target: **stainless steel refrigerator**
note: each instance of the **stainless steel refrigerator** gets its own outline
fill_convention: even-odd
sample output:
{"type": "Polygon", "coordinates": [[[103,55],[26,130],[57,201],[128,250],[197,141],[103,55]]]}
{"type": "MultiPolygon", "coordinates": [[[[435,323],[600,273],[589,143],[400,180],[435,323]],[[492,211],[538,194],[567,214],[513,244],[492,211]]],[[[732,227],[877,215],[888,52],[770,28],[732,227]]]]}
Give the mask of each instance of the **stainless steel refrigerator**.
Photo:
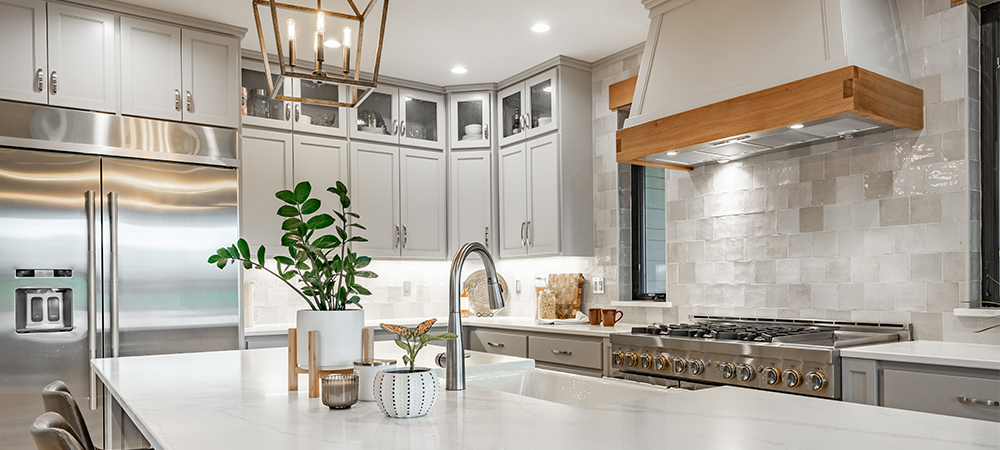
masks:
{"type": "MultiPolygon", "coordinates": [[[[239,347],[239,273],[232,267],[221,270],[205,261],[215,249],[232,243],[238,237],[237,172],[234,168],[43,150],[29,150],[0,147],[0,446],[4,449],[34,449],[29,430],[34,419],[43,412],[40,394],[43,386],[56,379],[66,381],[80,405],[97,446],[102,444],[106,413],[100,383],[93,378],[88,361],[92,358],[235,349],[239,347]]],[[[0,137],[10,134],[0,124],[0,137]]]]}

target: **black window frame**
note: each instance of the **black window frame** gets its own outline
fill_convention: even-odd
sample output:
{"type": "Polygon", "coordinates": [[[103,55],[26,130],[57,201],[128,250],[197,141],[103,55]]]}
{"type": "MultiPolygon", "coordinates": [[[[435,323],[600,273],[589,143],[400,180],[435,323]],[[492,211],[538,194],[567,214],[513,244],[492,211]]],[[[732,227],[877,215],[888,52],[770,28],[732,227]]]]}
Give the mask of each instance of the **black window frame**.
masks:
{"type": "Polygon", "coordinates": [[[666,301],[666,292],[647,292],[645,280],[646,280],[645,272],[648,266],[644,263],[645,257],[646,225],[645,192],[645,173],[648,168],[640,165],[631,165],[631,254],[632,288],[632,300],[653,301],[666,301]]]}
{"type": "Polygon", "coordinates": [[[1000,307],[1000,246],[997,231],[1000,226],[1000,212],[998,206],[998,175],[998,153],[1000,138],[1000,101],[998,97],[1000,93],[1000,12],[1000,4],[994,4],[981,8],[981,39],[980,96],[981,104],[980,129],[981,199],[982,300],[979,307],[1000,307]]]}

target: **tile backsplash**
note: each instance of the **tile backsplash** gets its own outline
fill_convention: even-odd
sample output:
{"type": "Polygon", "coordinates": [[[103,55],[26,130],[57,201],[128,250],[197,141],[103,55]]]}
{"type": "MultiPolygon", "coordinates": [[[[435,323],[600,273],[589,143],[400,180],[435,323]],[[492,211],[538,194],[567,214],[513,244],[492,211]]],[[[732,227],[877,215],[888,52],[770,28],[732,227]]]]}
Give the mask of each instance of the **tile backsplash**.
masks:
{"type": "MultiPolygon", "coordinates": [[[[668,171],[665,182],[668,297],[673,309],[625,307],[625,322],[672,322],[688,320],[688,314],[702,314],[913,323],[916,338],[1000,344],[1000,329],[978,334],[972,331],[997,322],[998,318],[955,317],[953,310],[978,301],[980,213],[979,160],[978,9],[967,4],[951,5],[948,0],[898,0],[914,83],[924,91],[925,128],[919,131],[899,130],[813,145],[684,172],[668,171]]],[[[637,75],[642,47],[596,62],[593,69],[595,256],[587,258],[546,258],[498,261],[498,270],[508,280],[512,298],[502,315],[534,316],[533,279],[547,274],[581,272],[585,277],[583,308],[607,306],[612,300],[630,300],[630,168],[615,161],[615,130],[622,117],[608,109],[608,85],[637,75]],[[605,278],[605,294],[590,294],[593,276],[605,278]],[[513,292],[519,280],[522,292],[513,292]]],[[[449,262],[375,261],[371,266],[381,277],[366,284],[374,294],[364,300],[367,319],[445,316],[449,262]],[[403,281],[411,281],[412,295],[403,296],[403,281]]],[[[290,323],[305,303],[267,274],[245,271],[245,282],[253,282],[253,323],[260,324],[290,323]]],[[[471,257],[465,275],[481,266],[471,257]]]]}

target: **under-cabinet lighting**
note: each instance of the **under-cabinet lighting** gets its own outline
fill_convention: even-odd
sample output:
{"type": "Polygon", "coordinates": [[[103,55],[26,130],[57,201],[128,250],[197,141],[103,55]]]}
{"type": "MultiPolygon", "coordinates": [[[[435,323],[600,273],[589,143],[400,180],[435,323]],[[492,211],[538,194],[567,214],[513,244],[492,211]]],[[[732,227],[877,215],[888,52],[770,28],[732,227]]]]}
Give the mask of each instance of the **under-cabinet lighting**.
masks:
{"type": "Polygon", "coordinates": [[[467,73],[467,69],[463,67],[459,66],[458,66],[451,68],[451,72],[455,74],[463,74],[467,73]]]}
{"type": "Polygon", "coordinates": [[[719,159],[717,162],[720,164],[724,164],[730,162],[730,159],[726,158],[722,158],[724,159],[719,159]]]}
{"type": "Polygon", "coordinates": [[[537,23],[531,28],[533,32],[540,33],[541,33],[549,31],[551,28],[548,24],[539,22],[541,23],[537,23]]]}
{"type": "Polygon", "coordinates": [[[804,124],[800,123],[796,124],[794,124],[788,127],[791,129],[795,130],[800,129],[804,127],[804,124]]]}
{"type": "Polygon", "coordinates": [[[673,150],[666,152],[666,155],[669,156],[674,156],[678,154],[678,151],[676,150],[673,150]]]}

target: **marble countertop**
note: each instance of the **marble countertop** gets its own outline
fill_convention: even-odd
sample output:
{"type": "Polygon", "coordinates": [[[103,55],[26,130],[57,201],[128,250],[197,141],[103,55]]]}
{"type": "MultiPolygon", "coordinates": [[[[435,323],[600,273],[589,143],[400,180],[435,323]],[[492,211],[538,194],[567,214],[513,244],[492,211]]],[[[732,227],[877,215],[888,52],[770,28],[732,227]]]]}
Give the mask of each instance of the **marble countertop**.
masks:
{"type": "Polygon", "coordinates": [[[1000,346],[983,344],[930,341],[906,341],[842,349],[840,353],[842,357],[938,365],[996,370],[1000,370],[1000,346]]]}
{"type": "Polygon", "coordinates": [[[999,448],[1000,424],[988,422],[732,387],[723,387],[694,391],[672,390],[633,402],[597,408],[573,407],[474,386],[462,391],[443,391],[429,415],[413,419],[388,419],[372,402],[361,402],[346,410],[330,410],[304,391],[287,392],[285,348],[102,359],[92,361],[101,379],[157,450],[277,449],[361,449],[578,448],[591,449],[628,448],[723,448],[841,450],[845,448],[966,449],[999,448]]]}
{"type": "MultiPolygon", "coordinates": [[[[251,327],[245,327],[244,332],[245,336],[268,336],[287,335],[288,329],[297,327],[295,323],[288,323],[284,324],[273,324],[255,325],[251,327]]],[[[386,323],[400,325],[411,328],[424,321],[429,319],[429,317],[421,318],[376,319],[371,319],[365,320],[365,327],[373,327],[378,328],[381,323],[386,323]]],[[[438,317],[435,326],[447,326],[447,318],[438,317]]]]}
{"type": "Polygon", "coordinates": [[[511,317],[493,317],[489,318],[479,317],[471,317],[463,320],[463,325],[480,327],[527,331],[531,331],[562,334],[603,337],[607,337],[611,334],[618,333],[629,333],[632,327],[644,327],[648,324],[635,324],[620,322],[613,327],[606,327],[599,325],[593,326],[586,323],[578,325],[538,325],[533,318],[511,317]]]}

